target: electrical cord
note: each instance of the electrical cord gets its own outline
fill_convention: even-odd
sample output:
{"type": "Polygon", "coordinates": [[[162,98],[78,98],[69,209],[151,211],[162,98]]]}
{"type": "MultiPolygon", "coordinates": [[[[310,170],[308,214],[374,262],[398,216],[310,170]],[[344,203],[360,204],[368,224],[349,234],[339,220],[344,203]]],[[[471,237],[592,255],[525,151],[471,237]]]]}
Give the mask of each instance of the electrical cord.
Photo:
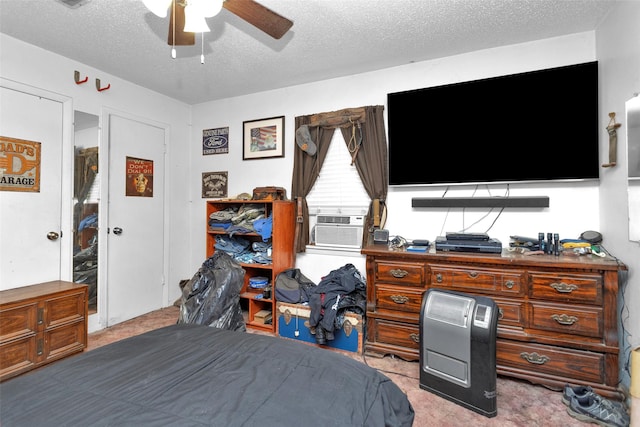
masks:
{"type": "MultiPolygon", "coordinates": [[[[380,372],[382,372],[387,374],[391,374],[405,377],[410,379],[419,380],[419,377],[417,377],[398,372],[383,369],[374,367],[368,364],[365,354],[363,352],[362,356],[362,360],[364,364],[380,372]]],[[[393,354],[391,357],[394,358],[393,354]]]]}

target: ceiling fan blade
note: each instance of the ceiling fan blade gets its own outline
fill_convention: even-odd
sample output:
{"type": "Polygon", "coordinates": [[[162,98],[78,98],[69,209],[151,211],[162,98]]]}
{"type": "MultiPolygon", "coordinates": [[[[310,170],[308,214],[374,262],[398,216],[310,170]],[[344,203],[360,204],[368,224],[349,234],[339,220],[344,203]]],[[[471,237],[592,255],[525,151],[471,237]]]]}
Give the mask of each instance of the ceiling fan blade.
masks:
{"type": "Polygon", "coordinates": [[[224,0],[223,7],[264,32],[274,38],[279,40],[293,25],[292,21],[278,14],[253,0],[224,0]]]}
{"type": "Polygon", "coordinates": [[[185,23],[185,9],[183,5],[176,4],[176,0],[173,0],[170,9],[170,16],[168,38],[168,45],[195,45],[195,33],[189,32],[184,32],[183,30],[185,23]],[[174,19],[175,21],[175,41],[174,38],[174,19]]]}

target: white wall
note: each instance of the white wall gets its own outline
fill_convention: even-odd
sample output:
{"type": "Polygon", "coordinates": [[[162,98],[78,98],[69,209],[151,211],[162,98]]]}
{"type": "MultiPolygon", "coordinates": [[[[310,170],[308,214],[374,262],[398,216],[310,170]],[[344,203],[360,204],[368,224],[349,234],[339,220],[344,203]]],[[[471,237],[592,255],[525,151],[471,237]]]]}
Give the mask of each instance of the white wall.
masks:
{"type": "MultiPolygon", "coordinates": [[[[189,247],[190,225],[183,219],[189,210],[189,194],[184,190],[188,185],[184,171],[189,170],[189,157],[185,142],[190,134],[190,106],[69,59],[22,42],[4,34],[0,34],[0,77],[37,88],[71,97],[74,109],[102,117],[103,108],[115,110],[134,116],[170,125],[170,142],[167,148],[166,174],[167,204],[169,211],[166,217],[169,222],[169,257],[168,276],[165,280],[168,297],[165,305],[171,305],[179,293],[179,280],[192,274],[189,264],[189,247]],[[74,70],[80,71],[81,78],[89,77],[88,83],[77,85],[74,79],[74,70]],[[95,78],[101,79],[102,88],[109,84],[111,89],[101,92],[96,91],[95,78]]],[[[64,171],[66,178],[70,179],[72,171],[64,171]]],[[[29,283],[30,279],[26,276],[25,283],[29,283]]]]}
{"type": "MultiPolygon", "coordinates": [[[[625,328],[619,332],[625,339],[620,341],[622,352],[621,363],[623,367],[629,361],[629,351],[640,346],[640,271],[640,244],[629,240],[629,226],[627,190],[627,144],[625,110],[625,102],[640,91],[640,11],[640,2],[619,2],[596,32],[596,51],[599,62],[600,83],[600,120],[602,132],[600,153],[608,153],[608,136],[605,128],[609,121],[608,112],[616,112],[616,121],[622,125],[617,132],[618,137],[617,166],[601,171],[600,199],[600,229],[603,234],[605,247],[629,267],[627,281],[622,286],[624,292],[619,298],[622,309],[620,315],[625,328]]],[[[621,380],[627,388],[630,380],[628,370],[623,370],[621,380]]],[[[640,218],[631,218],[636,224],[640,224],[640,218]]]]}
{"type": "MultiPolygon", "coordinates": [[[[230,126],[230,154],[204,156],[196,149],[192,154],[191,186],[196,191],[201,184],[201,172],[229,170],[229,197],[251,191],[254,187],[266,185],[283,186],[290,192],[293,163],[291,154],[295,148],[293,124],[296,116],[370,105],[386,105],[386,93],[584,62],[595,60],[595,33],[587,32],[569,36],[486,50],[368,73],[196,105],[193,109],[193,139],[195,147],[203,129],[230,126]],[[284,159],[242,160],[242,121],[285,115],[285,155],[284,159]]],[[[505,209],[488,233],[508,245],[510,235],[538,236],[538,232],[553,232],[567,238],[577,238],[584,230],[600,230],[598,183],[593,182],[572,184],[510,184],[510,196],[550,196],[549,209],[505,209]]],[[[386,226],[392,236],[399,235],[409,239],[422,238],[432,240],[446,231],[458,231],[488,214],[489,209],[412,209],[411,197],[439,197],[446,187],[390,188],[387,203],[389,211],[386,226]]],[[[297,265],[311,279],[317,282],[323,275],[350,262],[365,273],[363,256],[351,257],[304,254],[297,257],[297,265]]],[[[205,249],[204,233],[197,233],[193,237],[193,268],[201,264],[205,249]]],[[[203,220],[205,209],[204,201],[195,197],[191,219],[195,225],[203,220]]],[[[487,231],[500,212],[495,210],[468,231],[487,231]]],[[[476,196],[505,195],[506,185],[491,185],[488,190],[484,187],[477,191],[476,196]]],[[[472,196],[475,186],[450,188],[448,196],[472,196]]],[[[503,163],[486,167],[511,168],[517,161],[518,152],[515,147],[503,163]]],[[[491,138],[491,124],[487,124],[485,138],[488,144],[491,138]]],[[[558,120],[558,114],[550,107],[549,120],[558,120]]],[[[430,161],[427,147],[424,151],[426,168],[430,161]]]]}

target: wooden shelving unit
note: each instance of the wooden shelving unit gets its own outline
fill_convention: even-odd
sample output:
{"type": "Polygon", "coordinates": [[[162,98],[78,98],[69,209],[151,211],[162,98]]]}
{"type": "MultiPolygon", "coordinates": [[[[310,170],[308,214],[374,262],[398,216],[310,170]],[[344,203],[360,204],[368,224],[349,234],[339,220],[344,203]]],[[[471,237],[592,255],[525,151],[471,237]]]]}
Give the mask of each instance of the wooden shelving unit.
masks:
{"type": "MultiPolygon", "coordinates": [[[[227,234],[224,230],[212,230],[209,226],[209,218],[211,214],[231,207],[238,208],[246,204],[259,205],[264,207],[266,217],[272,216],[272,234],[268,243],[272,245],[271,264],[249,263],[240,263],[245,272],[244,281],[240,294],[241,303],[245,316],[247,327],[275,333],[276,329],[276,303],[273,288],[276,276],[285,269],[292,268],[295,262],[294,244],[295,216],[294,203],[290,201],[278,200],[211,200],[206,202],[206,257],[211,257],[215,252],[216,236],[227,234]],[[249,279],[256,276],[267,277],[272,288],[271,298],[260,297],[263,293],[263,289],[254,289],[249,286],[249,279]],[[269,310],[272,314],[272,319],[270,324],[261,323],[256,315],[263,310],[269,310]]],[[[263,242],[262,236],[257,233],[239,233],[234,236],[240,236],[252,242],[263,242]]]]}

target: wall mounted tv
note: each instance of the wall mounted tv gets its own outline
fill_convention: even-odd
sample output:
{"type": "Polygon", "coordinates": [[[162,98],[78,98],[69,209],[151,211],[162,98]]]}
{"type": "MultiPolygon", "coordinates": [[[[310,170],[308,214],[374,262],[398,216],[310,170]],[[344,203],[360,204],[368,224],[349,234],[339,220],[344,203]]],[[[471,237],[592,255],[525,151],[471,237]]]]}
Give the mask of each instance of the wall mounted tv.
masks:
{"type": "Polygon", "coordinates": [[[388,94],[387,99],[389,159],[389,184],[393,186],[412,185],[445,185],[593,180],[599,179],[598,128],[598,70],[597,61],[580,64],[388,94]]]}

